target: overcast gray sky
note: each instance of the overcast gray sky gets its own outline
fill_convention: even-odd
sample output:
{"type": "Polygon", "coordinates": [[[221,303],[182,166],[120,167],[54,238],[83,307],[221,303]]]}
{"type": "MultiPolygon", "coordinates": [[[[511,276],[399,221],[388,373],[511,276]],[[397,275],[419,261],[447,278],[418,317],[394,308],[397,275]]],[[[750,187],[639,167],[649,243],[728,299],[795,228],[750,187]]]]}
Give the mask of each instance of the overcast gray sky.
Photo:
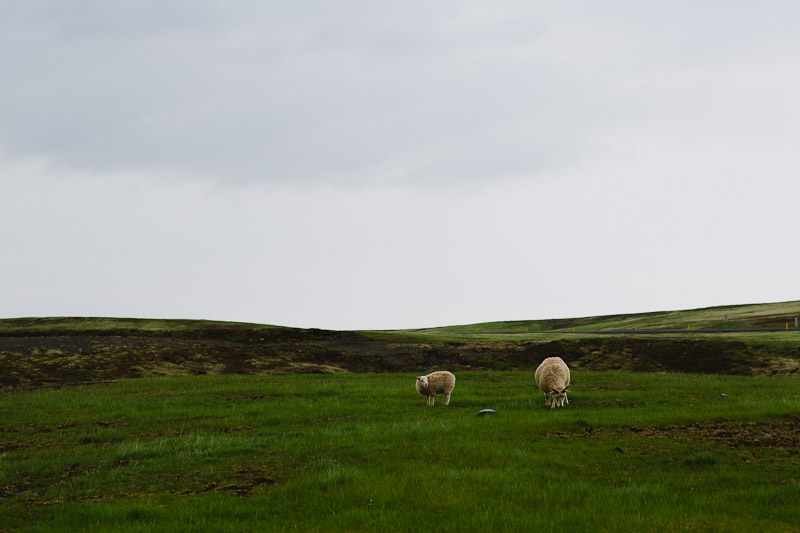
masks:
{"type": "Polygon", "coordinates": [[[403,1],[116,1],[0,0],[0,274],[4,288],[0,316],[92,316],[198,318],[338,329],[408,328],[499,320],[567,317],[799,299],[800,233],[800,3],[713,1],[403,1]]]}

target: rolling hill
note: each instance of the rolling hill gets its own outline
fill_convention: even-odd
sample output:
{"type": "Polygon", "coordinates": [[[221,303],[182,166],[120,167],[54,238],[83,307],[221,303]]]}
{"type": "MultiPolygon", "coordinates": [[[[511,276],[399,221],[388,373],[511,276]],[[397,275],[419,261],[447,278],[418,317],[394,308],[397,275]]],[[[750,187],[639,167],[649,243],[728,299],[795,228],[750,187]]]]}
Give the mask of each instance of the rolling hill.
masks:
{"type": "Polygon", "coordinates": [[[507,321],[483,323],[418,330],[426,332],[432,332],[437,330],[441,333],[470,333],[476,330],[481,333],[504,332],[534,332],[568,332],[574,330],[580,332],[651,330],[681,330],[685,329],[704,330],[786,329],[786,324],[791,329],[795,327],[795,320],[800,317],[800,301],[789,301],[777,303],[719,306],[688,310],[666,311],[560,319],[507,321]]]}
{"type": "Polygon", "coordinates": [[[703,309],[552,320],[503,322],[413,330],[377,331],[332,331],[229,322],[116,318],[24,318],[0,320],[0,389],[9,390],[155,376],[218,374],[288,374],[360,372],[423,372],[439,368],[458,370],[533,370],[544,357],[561,356],[575,369],[736,374],[792,374],[800,371],[800,331],[794,329],[794,318],[800,315],[800,301],[778,303],[717,307],[703,309]],[[728,333],[703,333],[724,328],[724,314],[729,314],[728,333]],[[627,332],[615,335],[603,334],[612,331],[627,332]],[[746,331],[763,328],[779,331],[746,331]]]}

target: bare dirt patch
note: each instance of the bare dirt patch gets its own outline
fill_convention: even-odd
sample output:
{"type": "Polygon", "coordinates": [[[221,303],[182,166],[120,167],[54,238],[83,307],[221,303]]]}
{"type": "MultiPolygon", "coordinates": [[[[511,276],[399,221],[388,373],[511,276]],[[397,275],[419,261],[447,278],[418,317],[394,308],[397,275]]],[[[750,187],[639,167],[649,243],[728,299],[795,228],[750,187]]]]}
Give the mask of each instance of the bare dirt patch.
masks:
{"type": "Polygon", "coordinates": [[[200,485],[194,488],[182,490],[179,494],[186,495],[220,492],[226,493],[241,497],[245,497],[255,493],[260,492],[271,486],[281,482],[280,477],[270,473],[265,469],[261,468],[257,469],[247,469],[244,468],[235,470],[231,478],[222,482],[213,482],[200,485]]]}
{"type": "Polygon", "coordinates": [[[756,422],[736,422],[728,420],[724,420],[714,423],[703,423],[654,427],[635,426],[627,428],[629,433],[649,437],[666,437],[670,438],[718,442],[732,448],[769,448],[779,450],[791,455],[797,455],[800,448],[800,419],[778,421],[756,422]]]}
{"type": "Polygon", "coordinates": [[[733,449],[769,449],[787,455],[798,455],[800,451],[800,417],[791,419],[756,422],[746,422],[723,419],[709,423],[705,422],[688,424],[657,426],[631,426],[620,428],[593,428],[583,423],[580,430],[575,432],[548,432],[545,436],[551,438],[596,438],[609,436],[622,437],[667,438],[676,440],[698,442],[717,442],[733,449]]]}
{"type": "Polygon", "coordinates": [[[134,328],[82,332],[67,328],[42,331],[0,331],[0,390],[7,390],[110,381],[123,378],[175,375],[232,374],[275,374],[363,372],[423,372],[438,368],[454,370],[533,370],[545,357],[560,356],[575,370],[718,373],[749,375],[786,375],[800,372],[800,346],[760,346],[739,341],[710,339],[604,337],[548,340],[514,339],[500,341],[467,339],[463,342],[384,339],[355,332],[248,327],[199,324],[193,329],[170,332],[139,331],[134,328]]]}

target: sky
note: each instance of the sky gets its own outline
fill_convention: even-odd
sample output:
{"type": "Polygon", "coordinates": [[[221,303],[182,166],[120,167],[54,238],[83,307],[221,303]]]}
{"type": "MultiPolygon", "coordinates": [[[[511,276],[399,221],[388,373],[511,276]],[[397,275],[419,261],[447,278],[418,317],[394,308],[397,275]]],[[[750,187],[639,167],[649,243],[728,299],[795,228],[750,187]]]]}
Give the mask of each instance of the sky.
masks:
{"type": "Polygon", "coordinates": [[[330,1],[93,0],[0,0],[0,317],[83,316],[208,319],[331,329],[402,329],[506,320],[529,320],[798,300],[800,211],[800,3],[789,1],[436,1],[330,1]]]}

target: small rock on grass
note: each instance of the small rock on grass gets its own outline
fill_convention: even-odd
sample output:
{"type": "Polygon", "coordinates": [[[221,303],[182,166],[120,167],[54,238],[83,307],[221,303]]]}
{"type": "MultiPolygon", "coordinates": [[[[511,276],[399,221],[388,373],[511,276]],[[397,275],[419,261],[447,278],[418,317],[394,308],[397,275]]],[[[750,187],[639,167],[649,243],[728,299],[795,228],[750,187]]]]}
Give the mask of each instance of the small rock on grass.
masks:
{"type": "Polygon", "coordinates": [[[479,411],[477,416],[483,416],[496,414],[496,411],[492,409],[484,409],[480,411],[479,411]]]}

